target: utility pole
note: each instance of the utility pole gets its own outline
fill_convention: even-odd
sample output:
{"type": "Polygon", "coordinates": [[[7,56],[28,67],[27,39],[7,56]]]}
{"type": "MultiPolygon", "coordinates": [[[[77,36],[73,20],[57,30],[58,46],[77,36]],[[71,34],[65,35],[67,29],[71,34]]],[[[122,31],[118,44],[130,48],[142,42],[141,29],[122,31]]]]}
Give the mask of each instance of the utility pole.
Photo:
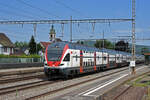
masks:
{"type": "Polygon", "coordinates": [[[135,2],[137,1],[133,0],[132,1],[132,59],[130,63],[130,65],[132,72],[130,73],[135,74],[135,62],[136,58],[135,53],[135,15],[136,17],[135,12],[135,2]]]}
{"type": "Polygon", "coordinates": [[[70,42],[72,42],[72,15],[70,18],[70,42]]]}
{"type": "Polygon", "coordinates": [[[104,67],[104,29],[103,31],[103,42],[102,55],[102,64],[104,67]]]}
{"type": "Polygon", "coordinates": [[[104,30],[103,33],[103,49],[105,45],[104,44],[104,30]]]}

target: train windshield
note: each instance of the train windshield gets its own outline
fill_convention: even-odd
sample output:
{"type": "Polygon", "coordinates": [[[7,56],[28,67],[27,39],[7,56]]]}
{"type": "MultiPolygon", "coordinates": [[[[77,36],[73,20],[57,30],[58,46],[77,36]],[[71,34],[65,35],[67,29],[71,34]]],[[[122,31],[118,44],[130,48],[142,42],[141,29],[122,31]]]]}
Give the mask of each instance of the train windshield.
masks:
{"type": "Polygon", "coordinates": [[[59,48],[52,48],[47,51],[47,55],[48,61],[60,61],[62,54],[63,50],[59,48]]]}

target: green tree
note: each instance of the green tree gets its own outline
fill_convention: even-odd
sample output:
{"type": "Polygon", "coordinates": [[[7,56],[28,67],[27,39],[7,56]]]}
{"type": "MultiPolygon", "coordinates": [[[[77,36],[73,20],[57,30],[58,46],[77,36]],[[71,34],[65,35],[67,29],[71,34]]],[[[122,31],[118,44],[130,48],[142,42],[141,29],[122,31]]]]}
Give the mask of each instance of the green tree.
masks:
{"type": "Polygon", "coordinates": [[[21,48],[26,47],[28,47],[29,44],[26,42],[19,41],[21,42],[17,41],[15,43],[15,47],[21,48]]]}
{"type": "Polygon", "coordinates": [[[106,40],[105,39],[103,44],[103,40],[97,40],[95,44],[93,45],[97,48],[102,48],[113,49],[113,45],[110,41],[106,40]]]}
{"type": "Polygon", "coordinates": [[[84,41],[79,41],[81,40],[77,41],[77,44],[81,44],[84,45],[84,41]]]}
{"type": "Polygon", "coordinates": [[[127,41],[125,44],[125,41],[121,41],[123,40],[119,41],[115,44],[115,50],[122,51],[130,52],[129,51],[129,45],[127,41]]]}
{"type": "Polygon", "coordinates": [[[33,34],[29,43],[29,53],[32,54],[36,54],[36,43],[34,37],[33,36],[33,34]]]}
{"type": "Polygon", "coordinates": [[[141,54],[148,53],[149,51],[149,49],[144,47],[144,48],[141,49],[141,54]]]}
{"type": "Polygon", "coordinates": [[[37,45],[37,54],[41,49],[42,51],[42,48],[39,42],[37,45]]]}

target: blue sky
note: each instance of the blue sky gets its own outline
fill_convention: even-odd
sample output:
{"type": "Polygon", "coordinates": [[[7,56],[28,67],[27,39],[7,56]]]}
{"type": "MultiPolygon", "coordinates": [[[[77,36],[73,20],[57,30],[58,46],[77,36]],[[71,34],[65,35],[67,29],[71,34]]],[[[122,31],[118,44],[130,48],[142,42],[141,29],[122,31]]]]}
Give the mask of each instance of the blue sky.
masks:
{"type": "MultiPolygon", "coordinates": [[[[51,19],[70,19],[70,15],[71,16],[75,19],[97,18],[131,18],[131,0],[1,0],[0,3],[0,20],[30,20],[51,19]]],[[[131,35],[131,22],[122,22],[120,23],[116,23],[104,24],[100,23],[96,24],[95,25],[94,33],[92,29],[92,24],[88,23],[84,24],[73,24],[73,39],[90,39],[91,35],[95,36],[92,38],[102,38],[102,33],[104,30],[105,36],[106,39],[115,38],[118,36],[122,36],[131,35]]],[[[150,38],[150,19],[149,21],[150,16],[149,12],[150,6],[149,7],[150,1],[148,0],[136,0],[136,38],[150,38]]],[[[10,38],[13,42],[18,41],[29,41],[34,32],[33,31],[33,25],[28,25],[22,25],[10,25],[0,25],[0,32],[6,33],[10,38]]],[[[37,26],[37,36],[36,40],[39,42],[40,41],[49,41],[48,34],[50,30],[51,24],[47,24],[43,25],[43,24],[37,26]]],[[[66,24],[64,30],[64,40],[69,40],[69,30],[70,32],[69,24],[66,24]]],[[[56,28],[57,37],[61,36],[62,32],[62,29],[60,24],[54,24],[55,30],[56,28]]],[[[150,41],[137,41],[137,44],[148,45],[149,45],[150,41]]]]}

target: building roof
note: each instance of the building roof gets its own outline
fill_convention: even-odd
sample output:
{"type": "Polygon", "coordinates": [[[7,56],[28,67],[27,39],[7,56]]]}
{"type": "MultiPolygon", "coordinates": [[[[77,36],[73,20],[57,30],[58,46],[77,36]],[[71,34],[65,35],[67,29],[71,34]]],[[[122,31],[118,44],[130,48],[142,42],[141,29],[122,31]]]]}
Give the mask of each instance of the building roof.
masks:
{"type": "Polygon", "coordinates": [[[144,55],[150,56],[150,53],[144,53],[144,55]]]}
{"type": "Polygon", "coordinates": [[[52,43],[50,42],[40,42],[41,46],[44,48],[45,48],[52,43]]]}
{"type": "Polygon", "coordinates": [[[14,45],[11,41],[4,33],[0,33],[0,44],[5,47],[14,47],[14,45]]]}

